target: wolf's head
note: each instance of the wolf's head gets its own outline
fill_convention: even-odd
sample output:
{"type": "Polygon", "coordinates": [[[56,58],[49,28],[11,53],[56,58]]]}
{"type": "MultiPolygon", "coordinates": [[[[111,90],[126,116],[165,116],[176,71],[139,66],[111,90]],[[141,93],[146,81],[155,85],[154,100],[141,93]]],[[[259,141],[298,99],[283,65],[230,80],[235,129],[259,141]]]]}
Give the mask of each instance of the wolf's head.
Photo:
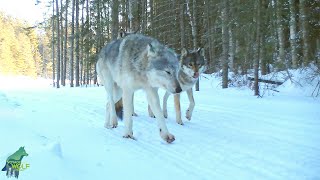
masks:
{"type": "Polygon", "coordinates": [[[178,81],[179,63],[177,56],[174,51],[164,46],[157,42],[153,41],[147,45],[147,57],[149,61],[149,67],[147,75],[149,81],[153,87],[161,87],[172,93],[180,93],[182,90],[180,85],[178,81]]]}
{"type": "Polygon", "coordinates": [[[121,29],[120,29],[118,33],[118,35],[117,39],[125,38],[127,36],[133,34],[137,34],[138,30],[134,32],[126,32],[125,30],[121,29]]]}
{"type": "Polygon", "coordinates": [[[18,154],[23,157],[24,156],[28,156],[28,155],[25,150],[24,147],[20,147],[18,151],[18,154]]]}
{"type": "Polygon", "coordinates": [[[203,73],[206,69],[206,64],[205,59],[204,52],[203,48],[199,48],[198,50],[189,52],[187,49],[183,48],[181,51],[180,62],[181,60],[181,70],[186,74],[190,77],[189,78],[197,79],[201,73],[203,73]]]}

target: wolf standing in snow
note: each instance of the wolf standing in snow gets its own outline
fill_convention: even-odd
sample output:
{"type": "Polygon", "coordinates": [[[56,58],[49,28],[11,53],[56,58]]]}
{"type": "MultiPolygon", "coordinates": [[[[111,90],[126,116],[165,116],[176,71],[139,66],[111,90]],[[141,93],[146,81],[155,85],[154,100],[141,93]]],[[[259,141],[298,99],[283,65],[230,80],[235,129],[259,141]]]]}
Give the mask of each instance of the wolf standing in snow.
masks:
{"type": "MultiPolygon", "coordinates": [[[[188,108],[186,112],[186,119],[191,120],[192,113],[195,105],[195,103],[193,95],[193,90],[192,88],[198,80],[199,77],[201,73],[203,73],[206,69],[206,62],[203,48],[199,48],[198,50],[192,51],[188,51],[187,49],[183,48],[181,52],[180,59],[181,68],[178,74],[178,79],[181,86],[182,90],[187,92],[188,98],[190,103],[188,108]]],[[[183,123],[181,117],[180,98],[180,94],[175,94],[174,97],[174,101],[176,113],[176,122],[181,125],[183,125],[183,123]]],[[[166,119],[168,115],[167,110],[167,100],[170,95],[171,94],[167,91],[163,98],[163,112],[166,119]]]]}
{"type": "Polygon", "coordinates": [[[118,123],[115,108],[115,104],[122,96],[124,113],[125,132],[124,137],[127,138],[134,138],[132,128],[133,95],[136,90],[143,89],[147,95],[148,102],[157,119],[160,135],[166,142],[170,143],[174,141],[175,137],[168,131],[163,114],[161,110],[157,88],[163,88],[172,93],[180,93],[182,90],[178,81],[179,62],[175,53],[157,41],[156,39],[138,34],[132,34],[120,39],[113,41],[107,45],[101,50],[97,64],[97,72],[106,90],[108,101],[106,107],[106,120],[105,127],[110,128],[116,128],[118,123]]]}
{"type": "MultiPolygon", "coordinates": [[[[188,51],[188,50],[184,48],[181,50],[180,61],[181,67],[179,72],[178,75],[178,80],[181,86],[182,90],[187,92],[188,98],[190,103],[188,108],[186,112],[186,119],[191,120],[192,113],[195,105],[195,101],[194,100],[192,87],[194,86],[198,79],[200,74],[204,72],[206,69],[206,62],[204,54],[204,49],[200,48],[197,50],[192,51],[188,51]]],[[[182,119],[181,118],[180,95],[181,94],[175,94],[174,97],[174,102],[176,114],[176,122],[181,125],[183,125],[182,119]]],[[[167,108],[167,100],[171,93],[167,91],[163,98],[163,112],[166,119],[168,117],[167,108]]],[[[154,116],[152,112],[149,106],[148,111],[149,109],[149,114],[151,117],[155,117],[154,116]]]]}

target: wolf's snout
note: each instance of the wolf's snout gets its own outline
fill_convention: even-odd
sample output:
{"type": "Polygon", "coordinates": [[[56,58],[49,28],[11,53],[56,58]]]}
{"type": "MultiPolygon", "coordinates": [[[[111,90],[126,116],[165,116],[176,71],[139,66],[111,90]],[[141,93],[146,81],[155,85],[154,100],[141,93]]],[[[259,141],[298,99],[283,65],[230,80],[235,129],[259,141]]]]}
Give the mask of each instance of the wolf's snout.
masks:
{"type": "Polygon", "coordinates": [[[182,90],[180,86],[178,86],[175,90],[176,93],[180,93],[182,90]]]}
{"type": "Polygon", "coordinates": [[[195,72],[193,78],[198,78],[199,76],[199,72],[195,72]]]}

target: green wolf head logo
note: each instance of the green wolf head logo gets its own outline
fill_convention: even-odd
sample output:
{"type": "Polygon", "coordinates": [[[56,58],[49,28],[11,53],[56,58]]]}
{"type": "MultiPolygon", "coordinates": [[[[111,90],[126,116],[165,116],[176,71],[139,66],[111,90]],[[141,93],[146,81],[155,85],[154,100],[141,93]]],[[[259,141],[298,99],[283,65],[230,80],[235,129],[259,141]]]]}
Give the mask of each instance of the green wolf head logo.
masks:
{"type": "Polygon", "coordinates": [[[21,169],[21,162],[24,156],[28,156],[28,154],[25,150],[24,147],[20,147],[18,150],[7,158],[6,163],[2,171],[6,171],[7,173],[6,172],[7,177],[14,177],[18,178],[20,169],[21,169]]]}

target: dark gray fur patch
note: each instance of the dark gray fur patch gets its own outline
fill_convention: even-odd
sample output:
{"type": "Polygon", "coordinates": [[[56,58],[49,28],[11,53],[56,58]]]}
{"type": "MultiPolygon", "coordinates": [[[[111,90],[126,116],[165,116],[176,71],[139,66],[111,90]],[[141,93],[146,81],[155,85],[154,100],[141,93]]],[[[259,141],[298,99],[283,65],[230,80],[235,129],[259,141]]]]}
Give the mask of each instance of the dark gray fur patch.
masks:
{"type": "Polygon", "coordinates": [[[102,50],[100,54],[100,58],[102,58],[104,60],[111,60],[112,62],[116,61],[117,56],[118,58],[119,52],[119,48],[122,41],[122,39],[118,39],[114,41],[111,41],[113,42],[107,44],[102,50]]]}
{"type": "Polygon", "coordinates": [[[126,57],[128,57],[132,58],[132,61],[131,61],[134,66],[140,66],[137,69],[154,68],[159,70],[168,67],[169,64],[173,65],[172,61],[171,64],[168,59],[173,57],[176,60],[174,53],[173,53],[167,49],[155,39],[137,34],[132,34],[132,35],[125,37],[125,43],[123,47],[123,51],[126,53],[126,57]],[[145,53],[143,53],[147,48],[150,43],[152,47],[156,56],[153,57],[148,59],[147,61],[152,61],[152,63],[146,63],[146,61],[140,59],[142,59],[147,58],[145,53]],[[148,68],[147,65],[151,65],[148,68]]]}

